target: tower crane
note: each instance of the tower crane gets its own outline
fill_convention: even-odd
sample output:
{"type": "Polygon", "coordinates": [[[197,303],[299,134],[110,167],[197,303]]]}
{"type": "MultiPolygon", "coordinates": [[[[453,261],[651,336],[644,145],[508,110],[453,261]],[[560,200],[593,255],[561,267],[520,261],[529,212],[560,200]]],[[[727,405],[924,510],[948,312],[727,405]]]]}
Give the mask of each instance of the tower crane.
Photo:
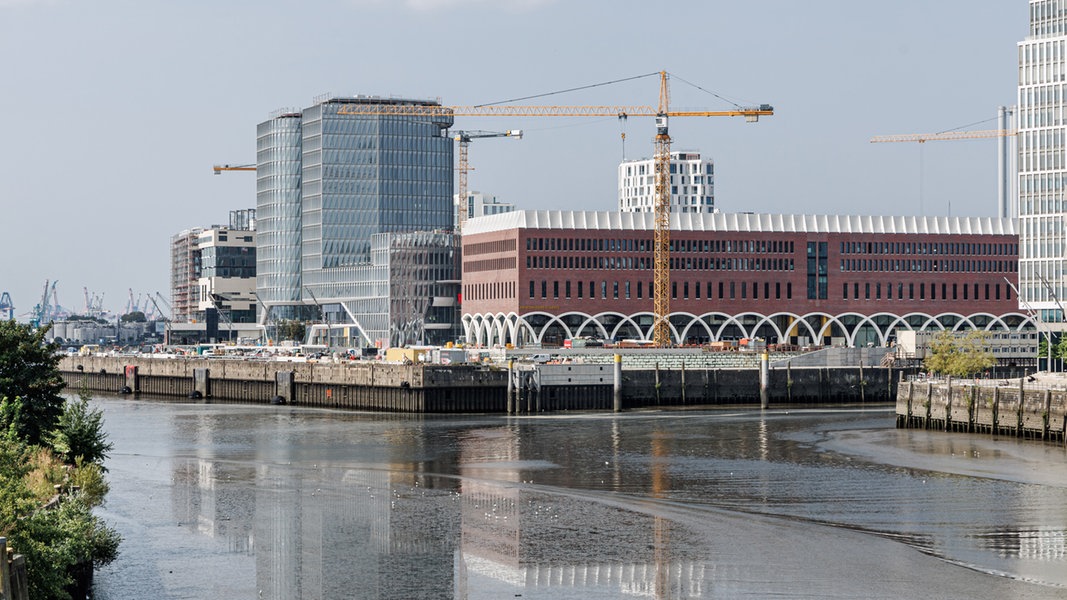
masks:
{"type": "Polygon", "coordinates": [[[1003,137],[1011,137],[1016,135],[1017,131],[1013,129],[995,129],[993,130],[958,131],[949,131],[937,133],[921,134],[905,134],[877,136],[871,138],[869,143],[913,142],[922,143],[929,141],[938,141],[968,139],[1003,137]]]}
{"type": "Polygon", "coordinates": [[[0,294],[0,320],[14,320],[14,310],[15,308],[9,292],[5,291],[0,294]]]}
{"type": "Polygon", "coordinates": [[[670,237],[669,225],[670,191],[669,176],[670,154],[669,117],[687,117],[740,116],[751,122],[757,122],[760,116],[774,115],[773,106],[765,104],[749,108],[741,107],[724,111],[684,110],[670,110],[668,72],[659,71],[660,89],[658,106],[640,105],[515,105],[506,103],[472,106],[346,104],[338,109],[338,115],[417,116],[546,117],[654,117],[656,125],[655,148],[655,186],[656,192],[654,258],[654,308],[653,343],[661,348],[670,345],[669,315],[670,283],[670,261],[669,257],[670,237]]]}
{"type": "Polygon", "coordinates": [[[468,171],[473,170],[469,165],[468,157],[470,140],[477,139],[503,137],[513,137],[520,140],[523,134],[522,130],[509,130],[504,132],[474,131],[456,131],[453,136],[454,140],[458,142],[459,152],[459,164],[458,168],[459,178],[457,195],[459,200],[457,209],[458,229],[461,233],[467,218],[468,171]]]}
{"type": "MultiPolygon", "coordinates": [[[[929,141],[947,141],[988,138],[1014,138],[1018,133],[1016,129],[1008,128],[986,130],[953,130],[934,133],[903,134],[876,136],[869,139],[870,143],[891,143],[908,142],[920,144],[919,171],[919,192],[920,212],[922,212],[923,196],[923,183],[924,159],[922,151],[922,145],[929,141]]],[[[1008,162],[1008,153],[1015,153],[1012,148],[1001,141],[998,163],[998,207],[1001,218],[1008,217],[1011,213],[1010,203],[1012,194],[1011,189],[1012,185],[1007,181],[1010,177],[1008,162]]],[[[1002,123],[1005,114],[1011,114],[1002,109],[1002,123]]],[[[949,208],[951,214],[951,202],[949,208]]]]}
{"type": "Polygon", "coordinates": [[[53,281],[46,280],[40,302],[34,307],[30,314],[30,323],[34,328],[39,327],[48,320],[51,320],[53,308],[50,304],[49,297],[55,295],[55,287],[59,280],[53,281]]]}
{"type": "Polygon", "coordinates": [[[223,165],[213,165],[213,171],[215,175],[219,175],[224,171],[256,171],[256,164],[233,165],[225,164],[223,165]]]}

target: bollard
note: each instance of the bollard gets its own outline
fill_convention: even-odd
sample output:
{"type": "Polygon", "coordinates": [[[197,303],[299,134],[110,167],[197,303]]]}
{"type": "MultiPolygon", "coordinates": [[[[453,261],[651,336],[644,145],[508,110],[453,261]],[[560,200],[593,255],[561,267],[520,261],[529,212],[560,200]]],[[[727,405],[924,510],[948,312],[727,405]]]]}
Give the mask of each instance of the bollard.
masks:
{"type": "Polygon", "coordinates": [[[769,405],[769,354],[765,352],[761,354],[760,365],[760,391],[761,409],[766,410],[769,405]]]}
{"type": "Polygon", "coordinates": [[[613,391],[614,397],[613,408],[614,412],[621,412],[622,408],[622,358],[621,354],[614,354],[614,378],[613,391]]]}

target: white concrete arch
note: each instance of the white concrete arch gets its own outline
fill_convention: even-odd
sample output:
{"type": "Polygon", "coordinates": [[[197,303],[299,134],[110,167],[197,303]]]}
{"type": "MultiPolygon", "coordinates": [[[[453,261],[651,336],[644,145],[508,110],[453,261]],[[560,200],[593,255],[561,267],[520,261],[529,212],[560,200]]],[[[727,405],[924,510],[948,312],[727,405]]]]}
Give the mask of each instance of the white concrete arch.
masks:
{"type": "Polygon", "coordinates": [[[759,319],[755,325],[753,331],[754,333],[758,332],[765,323],[770,326],[775,333],[780,344],[783,338],[783,334],[774,321],[774,315],[761,315],[759,319]]]}
{"type": "Polygon", "coordinates": [[[717,341],[710,327],[702,316],[698,317],[694,316],[693,320],[682,330],[680,335],[682,340],[684,340],[688,338],[691,329],[698,325],[702,327],[708,336],[709,340],[713,341],[717,341]]]}
{"type": "Polygon", "coordinates": [[[527,314],[527,317],[538,316],[543,316],[548,318],[547,322],[535,336],[535,343],[539,345],[543,344],[543,337],[550,328],[553,323],[557,324],[562,327],[568,337],[572,339],[574,335],[570,328],[561,320],[561,316],[573,313],[564,313],[564,315],[554,315],[546,312],[536,311],[527,314]]]}
{"type": "Polygon", "coordinates": [[[610,334],[612,339],[617,339],[619,331],[623,328],[624,325],[629,324],[642,335],[639,339],[644,340],[648,339],[642,331],[638,323],[631,316],[621,315],[622,319],[619,324],[617,324],[610,334]]]}
{"type": "MultiPolygon", "coordinates": [[[[795,322],[791,325],[790,329],[794,326],[799,327],[803,327],[810,335],[813,340],[817,338],[816,332],[806,320],[807,315],[803,316],[798,314],[789,312],[781,312],[772,314],[771,317],[786,316],[793,318],[795,322]]],[[[789,330],[787,330],[783,335],[788,334],[789,330]]]]}
{"type": "Polygon", "coordinates": [[[721,317],[724,321],[729,319],[731,315],[717,311],[704,313],[698,318],[703,322],[705,327],[709,334],[711,341],[721,341],[719,335],[723,326],[720,326],[718,330],[714,331],[712,329],[712,325],[708,323],[705,319],[712,318],[721,317]]]}
{"type": "Polygon", "coordinates": [[[725,321],[717,330],[715,338],[717,341],[721,341],[723,332],[732,322],[741,332],[741,337],[749,337],[749,334],[742,323],[740,323],[734,315],[725,315],[725,321]]]}
{"type": "MultiPolygon", "coordinates": [[[[755,318],[756,322],[752,327],[752,329],[746,331],[746,337],[751,338],[755,338],[758,331],[761,325],[769,320],[769,317],[760,313],[749,311],[736,314],[735,318],[739,321],[745,317],[750,316],[755,318]]],[[[778,332],[780,337],[780,333],[772,322],[771,324],[777,333],[778,332]]]]}

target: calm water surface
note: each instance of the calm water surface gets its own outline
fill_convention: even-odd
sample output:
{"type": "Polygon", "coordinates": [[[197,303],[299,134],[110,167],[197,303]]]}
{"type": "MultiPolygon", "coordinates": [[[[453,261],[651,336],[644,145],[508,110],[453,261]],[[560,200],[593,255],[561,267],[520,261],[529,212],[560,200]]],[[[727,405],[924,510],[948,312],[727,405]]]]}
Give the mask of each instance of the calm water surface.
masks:
{"type": "Polygon", "coordinates": [[[114,449],[107,465],[112,489],[102,514],[125,538],[119,560],[96,574],[97,600],[140,598],[253,599],[344,599],[887,598],[1067,598],[1067,454],[1062,446],[934,432],[895,430],[891,409],[853,410],[661,412],[530,417],[410,417],[278,407],[174,403],[98,397],[114,449]]]}

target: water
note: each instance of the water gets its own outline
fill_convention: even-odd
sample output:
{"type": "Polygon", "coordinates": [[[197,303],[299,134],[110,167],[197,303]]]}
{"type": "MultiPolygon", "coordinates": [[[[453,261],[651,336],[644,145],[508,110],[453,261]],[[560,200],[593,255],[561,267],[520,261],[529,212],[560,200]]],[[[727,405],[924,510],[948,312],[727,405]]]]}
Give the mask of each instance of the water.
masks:
{"type": "Polygon", "coordinates": [[[99,397],[114,450],[108,463],[112,491],[101,514],[125,536],[120,559],[97,573],[95,598],[403,599],[800,598],[1067,598],[1067,456],[1062,446],[895,428],[892,410],[662,412],[531,417],[429,417],[382,415],[278,407],[147,402],[99,397]]]}

